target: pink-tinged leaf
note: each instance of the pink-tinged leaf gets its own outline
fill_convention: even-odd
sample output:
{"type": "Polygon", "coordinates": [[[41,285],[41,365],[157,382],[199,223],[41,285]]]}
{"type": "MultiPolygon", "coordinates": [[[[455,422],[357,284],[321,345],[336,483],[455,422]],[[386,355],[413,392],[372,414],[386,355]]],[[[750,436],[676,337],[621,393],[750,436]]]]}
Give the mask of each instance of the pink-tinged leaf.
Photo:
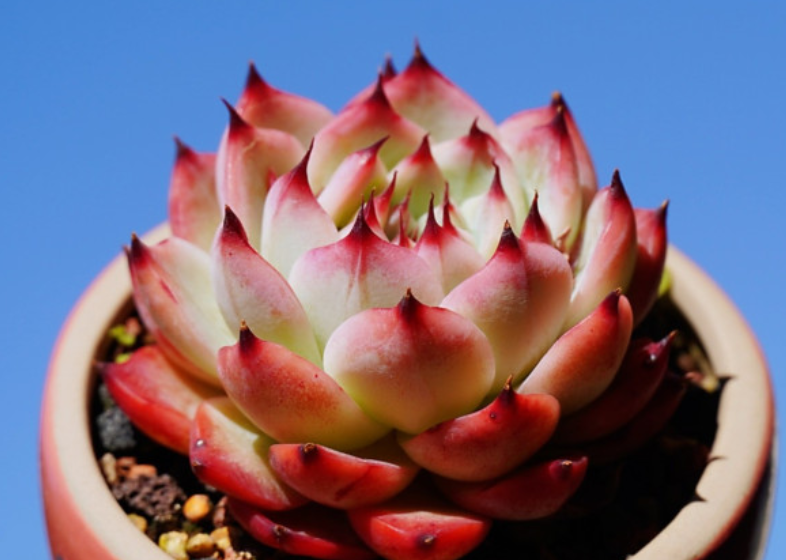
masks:
{"type": "Polygon", "coordinates": [[[274,88],[261,78],[254,65],[250,64],[246,85],[236,106],[239,114],[250,124],[259,128],[275,129],[292,134],[304,147],[308,146],[315,134],[333,118],[331,111],[315,101],[274,88]]]}
{"type": "Polygon", "coordinates": [[[636,226],[634,212],[617,171],[615,171],[611,185],[601,190],[592,202],[585,220],[584,233],[578,258],[574,268],[575,281],[566,328],[574,325],[588,314],[611,291],[617,289],[626,290],[633,274],[637,255],[637,245],[636,226]]]}
{"type": "Polygon", "coordinates": [[[570,444],[593,440],[607,435],[629,422],[649,401],[660,385],[666,371],[674,333],[658,342],[653,342],[648,339],[640,339],[632,342],[620,369],[611,385],[601,396],[579,411],[562,419],[555,437],[555,442],[559,444],[570,444]]]}
{"type": "Polygon", "coordinates": [[[135,426],[155,441],[182,454],[188,454],[191,423],[197,408],[203,400],[221,394],[215,387],[201,383],[191,375],[181,371],[168,361],[157,346],[146,346],[134,352],[128,361],[121,363],[101,363],[96,366],[113,399],[131,420],[135,426]]]}
{"type": "Polygon", "coordinates": [[[564,117],[567,128],[572,141],[577,166],[579,182],[582,190],[583,205],[584,211],[588,208],[598,189],[598,183],[595,168],[591,158],[589,150],[580,132],[572,113],[564,99],[560,93],[556,93],[553,97],[552,104],[555,108],[562,107],[564,117]]]}
{"type": "Polygon", "coordinates": [[[528,109],[510,117],[500,124],[499,129],[502,144],[511,152],[515,152],[515,147],[522,137],[526,137],[533,128],[547,124],[555,118],[558,110],[562,111],[565,124],[570,137],[576,163],[579,183],[582,194],[583,206],[585,212],[598,188],[596,173],[589,152],[572,114],[560,92],[555,92],[549,105],[533,109],[528,109]]]}
{"type": "Polygon", "coordinates": [[[539,212],[538,197],[537,192],[533,199],[526,219],[521,232],[521,238],[523,242],[542,243],[552,246],[554,245],[553,238],[549,229],[539,212]]]}
{"type": "Polygon", "coordinates": [[[485,267],[452,290],[443,301],[441,306],[452,310],[469,319],[481,329],[494,350],[496,372],[491,391],[495,394],[501,390],[507,378],[513,376],[515,385],[545,352],[560,333],[568,307],[572,280],[571,268],[562,254],[554,248],[543,244],[522,244],[508,226],[504,231],[497,250],[485,267]]]}
{"type": "Polygon", "coordinates": [[[432,196],[440,204],[445,183],[445,179],[440,169],[432,155],[429,137],[425,135],[419,148],[403,160],[394,168],[393,173],[397,173],[396,188],[393,199],[394,203],[400,203],[408,194],[410,198],[408,207],[412,215],[417,218],[426,213],[432,196]]]}
{"type": "Polygon", "coordinates": [[[490,188],[483,194],[467,200],[462,205],[462,213],[474,235],[475,245],[482,256],[487,260],[496,250],[505,225],[516,223],[515,213],[502,187],[499,167],[495,163],[494,167],[495,171],[490,188]]]}
{"type": "Polygon", "coordinates": [[[390,218],[393,213],[394,207],[393,198],[395,193],[397,182],[397,175],[394,171],[386,188],[378,195],[374,196],[373,201],[374,211],[380,224],[384,229],[388,224],[390,218]]]}
{"type": "Polygon", "coordinates": [[[520,128],[506,126],[503,130],[503,141],[514,163],[521,184],[530,194],[530,199],[536,191],[539,195],[539,206],[540,214],[554,236],[564,238],[564,249],[569,252],[579,233],[583,211],[583,194],[579,183],[576,157],[569,133],[563,110],[555,110],[552,120],[540,125],[520,128]],[[510,128],[516,128],[515,133],[511,133],[510,128]]]}
{"type": "Polygon", "coordinates": [[[529,458],[547,442],[556,428],[560,413],[558,401],[549,395],[521,395],[512,390],[511,385],[507,384],[495,400],[480,410],[467,415],[446,421],[415,436],[398,435],[401,446],[414,461],[429,471],[448,478],[466,481],[490,480],[509,472],[529,458]]]}
{"type": "Polygon", "coordinates": [[[496,127],[494,121],[478,103],[431,65],[417,45],[414,55],[406,69],[393,78],[384,82],[385,92],[396,111],[428,131],[436,143],[459,137],[464,134],[473,122],[477,121],[483,129],[496,136],[496,127]]]}
{"type": "Polygon", "coordinates": [[[377,214],[376,206],[375,202],[374,191],[371,191],[367,204],[362,204],[359,212],[363,212],[364,218],[368,226],[377,236],[386,241],[388,240],[387,236],[377,214]]]}
{"type": "Polygon", "coordinates": [[[179,238],[171,238],[152,247],[146,246],[134,235],[128,254],[128,259],[136,306],[145,324],[158,342],[165,354],[179,366],[213,384],[217,384],[216,371],[216,352],[221,347],[234,342],[236,338],[226,325],[214,296],[210,273],[210,258],[204,251],[179,238]]]}
{"type": "Polygon", "coordinates": [[[373,560],[378,557],[366,547],[351,528],[344,513],[311,503],[292,511],[273,512],[260,510],[238,500],[230,499],[227,504],[231,515],[253,538],[266,545],[291,555],[328,560],[373,560]]]}
{"type": "Polygon", "coordinates": [[[318,367],[282,346],[258,338],[246,326],[240,330],[239,343],[220,349],[218,356],[219,376],[227,393],[248,418],[264,432],[281,443],[313,442],[344,450],[364,447],[382,437],[389,429],[370,419],[339,385],[318,367]]]}
{"type": "Polygon", "coordinates": [[[651,309],[657,299],[659,287],[665,264],[665,260],[668,246],[666,226],[667,202],[655,210],[643,209],[636,209],[634,214],[636,223],[637,251],[635,266],[630,284],[626,293],[630,301],[634,314],[634,325],[640,323],[651,309]]]}
{"type": "Polygon", "coordinates": [[[557,459],[529,466],[491,482],[462,482],[445,479],[438,479],[438,486],[449,499],[467,510],[498,519],[515,520],[523,521],[543,518],[556,513],[575,492],[583,481],[588,464],[586,456],[575,459],[557,459]]]}
{"type": "Polygon", "coordinates": [[[299,301],[284,277],[252,248],[237,216],[227,207],[223,224],[212,251],[212,272],[217,301],[227,323],[233,331],[238,331],[243,322],[261,338],[284,346],[318,366],[321,362],[320,352],[307,317],[299,301]]]}
{"type": "Polygon", "coordinates": [[[301,255],[314,248],[336,242],[339,238],[336,226],[332,219],[317,201],[308,182],[307,169],[311,148],[299,164],[291,171],[280,177],[272,184],[265,203],[262,222],[261,254],[287,278],[294,263],[301,255]]]}
{"type": "Polygon", "coordinates": [[[398,73],[390,55],[387,55],[384,64],[378,71],[376,80],[364,88],[352,97],[348,103],[343,107],[342,112],[352,106],[365,102],[375,91],[380,81],[384,85],[391,79],[395,77],[398,73]]]}
{"type": "Polygon", "coordinates": [[[378,156],[389,170],[409,154],[416,150],[426,131],[394,112],[379,82],[377,88],[365,101],[348,107],[341,112],[315,136],[313,151],[308,170],[311,183],[316,192],[322,191],[343,160],[351,154],[375,143],[383,138],[388,137],[378,156]]]}
{"type": "Polygon", "coordinates": [[[285,510],[295,508],[307,502],[305,498],[279,480],[269,463],[268,450],[274,441],[251,424],[226,396],[204,401],[197,409],[191,430],[190,459],[192,470],[201,481],[218,489],[228,495],[269,510],[285,510]]]}
{"type": "Polygon", "coordinates": [[[318,202],[332,218],[338,227],[342,227],[348,224],[356,213],[361,201],[365,199],[375,188],[383,188],[387,183],[385,168],[378,156],[388,138],[383,138],[374,144],[351,154],[341,163],[325,187],[318,195],[318,202]]]}
{"type": "Polygon", "coordinates": [[[603,465],[629,455],[639,449],[660,432],[666,425],[679,406],[687,390],[687,384],[675,374],[667,373],[657,390],[645,407],[631,420],[620,429],[606,437],[593,443],[582,445],[582,452],[586,452],[594,464],[603,465]]]}
{"type": "Polygon", "coordinates": [[[444,297],[440,283],[428,265],[411,250],[380,239],[365,222],[364,215],[360,213],[350,234],[336,243],[309,251],[296,261],[289,276],[289,282],[302,304],[314,329],[319,345],[323,347],[331,333],[346,319],[365,309],[376,307],[391,307],[396,305],[408,288],[419,298],[429,304],[436,304],[444,297]]]}
{"type": "Polygon", "coordinates": [[[246,122],[231,105],[225,102],[230,115],[229,127],[219,148],[216,166],[216,179],[221,204],[230,206],[234,209],[243,224],[254,247],[258,249],[261,236],[261,223],[265,199],[270,186],[271,171],[274,176],[279,176],[291,170],[303,157],[304,149],[295,137],[281,130],[257,128],[246,122]]]}
{"type": "Polygon", "coordinates": [[[185,239],[208,252],[221,218],[221,214],[215,180],[216,154],[196,152],[176,138],[177,154],[170,182],[168,209],[169,222],[173,235],[185,239]]]}
{"type": "Polygon", "coordinates": [[[626,353],[632,329],[632,312],[628,300],[616,290],[606,297],[589,316],[565,333],[555,342],[518,389],[523,394],[546,393],[555,396],[560,402],[563,415],[568,415],[584,407],[603,393],[612,382],[626,353]]]}
{"type": "Polygon", "coordinates": [[[406,455],[393,438],[385,438],[368,447],[349,454],[311,443],[301,444],[276,444],[270,448],[270,461],[273,468],[285,482],[313,501],[339,509],[351,509],[386,501],[405,489],[413,480],[419,469],[406,455]]]}
{"type": "Polygon", "coordinates": [[[527,203],[512,161],[500,144],[489,134],[473,122],[468,134],[433,146],[432,153],[450,187],[453,196],[459,203],[486,192],[494,179],[495,165],[499,167],[502,187],[514,211],[516,219],[513,223],[518,230],[526,212],[527,203]]]}
{"type": "Polygon", "coordinates": [[[444,293],[448,293],[457,285],[480,270],[484,264],[484,260],[475,248],[458,234],[454,228],[440,226],[436,220],[432,203],[429,209],[426,225],[424,230],[414,249],[417,254],[429,265],[440,280],[444,293]]]}
{"type": "Polygon", "coordinates": [[[369,309],[351,317],[339,326],[328,341],[323,357],[325,370],[337,381],[368,414],[386,424],[408,433],[418,433],[437,423],[473,410],[487,393],[493,380],[494,366],[492,349],[482,332],[470,321],[450,310],[423,305],[409,291],[397,307],[369,309]]]}
{"type": "Polygon", "coordinates": [[[421,491],[419,484],[416,489],[406,492],[387,503],[353,510],[348,513],[352,526],[369,547],[388,560],[456,560],[470,552],[484,540],[492,524],[487,518],[460,510],[432,492],[427,494],[421,491]]]}

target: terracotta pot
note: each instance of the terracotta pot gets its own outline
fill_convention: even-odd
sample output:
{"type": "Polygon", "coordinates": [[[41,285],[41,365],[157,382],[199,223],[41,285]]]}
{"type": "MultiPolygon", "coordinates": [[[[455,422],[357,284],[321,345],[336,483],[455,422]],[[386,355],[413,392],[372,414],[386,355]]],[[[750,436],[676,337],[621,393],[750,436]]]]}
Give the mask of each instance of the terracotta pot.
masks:
{"type": "MultiPolygon", "coordinates": [[[[636,560],[671,560],[703,558],[715,550],[711,558],[760,559],[764,554],[772,503],[773,394],[766,363],[752,332],[731,302],[700,269],[676,249],[670,248],[668,267],[673,277],[673,297],[700,337],[717,372],[733,376],[723,391],[718,420],[719,426],[710,461],[698,485],[697,493],[703,500],[688,504],[654,540],[632,558],[636,560]],[[740,523],[747,510],[747,520],[740,523]]],[[[44,398],[41,423],[41,456],[43,495],[52,556],[58,560],[164,560],[171,559],[129,522],[107,487],[94,457],[89,429],[88,404],[96,382],[91,362],[105,350],[107,328],[131,309],[130,284],[125,258],[119,256],[86,291],[66,322],[52,356],[44,398]]],[[[162,238],[168,233],[163,225],[145,238],[150,242],[162,238]]]]}

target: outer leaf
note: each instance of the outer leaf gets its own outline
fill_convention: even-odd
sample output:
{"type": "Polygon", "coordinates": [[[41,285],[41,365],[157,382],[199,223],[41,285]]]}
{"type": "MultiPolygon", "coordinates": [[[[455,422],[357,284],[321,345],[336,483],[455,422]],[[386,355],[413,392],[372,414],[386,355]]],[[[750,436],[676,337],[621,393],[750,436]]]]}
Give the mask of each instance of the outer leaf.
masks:
{"type": "Polygon", "coordinates": [[[102,363],[97,366],[112,397],[137,428],[159,443],[182,454],[188,454],[191,423],[196,413],[196,409],[203,400],[221,394],[216,388],[202,383],[190,375],[179,370],[163,355],[159,347],[152,345],[141,348],[133,353],[130,359],[122,363],[102,363]]]}
{"type": "Polygon", "coordinates": [[[441,479],[437,482],[441,490],[453,501],[467,510],[498,519],[517,520],[529,520],[542,518],[557,512],[562,506],[576,491],[584,478],[588,464],[586,456],[576,459],[557,459],[529,466],[492,482],[478,482],[468,483],[441,479]]]}
{"type": "Polygon", "coordinates": [[[229,499],[228,506],[230,513],[251,536],[266,545],[290,554],[328,560],[373,560],[377,556],[366,548],[351,528],[343,514],[315,504],[311,504],[290,512],[272,512],[259,510],[240,501],[229,499]]]}
{"type": "Polygon", "coordinates": [[[159,343],[165,354],[179,366],[216,385],[216,352],[220,347],[233,342],[235,338],[226,325],[213,295],[213,289],[210,277],[210,260],[208,255],[196,247],[181,239],[172,238],[152,247],[145,246],[137,237],[133,237],[128,256],[136,306],[146,325],[159,343]]]}
{"type": "Polygon", "coordinates": [[[227,393],[248,418],[263,431],[280,442],[298,442],[311,441],[339,449],[356,449],[367,445],[383,436],[389,429],[370,419],[333,379],[316,366],[279,345],[258,339],[248,328],[241,328],[239,344],[220,349],[218,356],[220,379],[227,393]]]}
{"type": "Polygon", "coordinates": [[[190,457],[192,469],[199,479],[229,495],[270,510],[285,510],[300,506],[307,500],[280,481],[271,468],[267,457],[269,448],[274,442],[271,438],[257,430],[226,396],[204,401],[197,409],[191,432],[190,457]]]}
{"type": "Polygon", "coordinates": [[[386,438],[352,454],[340,452],[327,447],[309,443],[303,444],[276,444],[270,448],[270,459],[273,469],[291,486],[309,498],[324,505],[341,509],[351,509],[385,501],[402,491],[413,480],[419,469],[407,456],[392,438],[386,438]]]}
{"type": "Polygon", "coordinates": [[[632,329],[632,312],[626,298],[617,291],[610,294],[589,316],[561,336],[548,351],[518,389],[523,394],[542,393],[551,394],[559,400],[564,415],[570,414],[587,405],[601,394],[611,383],[625,355],[632,329]]]}
{"type": "Polygon", "coordinates": [[[371,548],[388,560],[455,560],[465,555],[481,543],[488,533],[491,524],[488,519],[453,507],[431,493],[422,492],[418,486],[417,491],[409,491],[384,504],[349,511],[350,521],[354,529],[371,548]]]}
{"type": "Polygon", "coordinates": [[[559,402],[549,395],[518,395],[508,384],[493,402],[478,411],[442,423],[411,438],[400,434],[399,439],[403,448],[414,461],[429,471],[448,478],[467,481],[477,481],[488,480],[503,475],[522,463],[542,447],[552,435],[559,419],[559,402]]]}

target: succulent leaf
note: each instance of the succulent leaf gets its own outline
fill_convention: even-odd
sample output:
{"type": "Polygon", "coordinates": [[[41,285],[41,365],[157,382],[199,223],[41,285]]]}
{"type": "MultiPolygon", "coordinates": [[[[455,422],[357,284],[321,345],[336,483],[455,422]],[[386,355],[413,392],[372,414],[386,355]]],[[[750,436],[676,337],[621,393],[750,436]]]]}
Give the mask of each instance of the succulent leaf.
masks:
{"type": "Polygon", "coordinates": [[[213,294],[213,289],[210,277],[210,258],[205,252],[185,241],[174,237],[149,248],[134,235],[127,255],[134,291],[135,303],[145,323],[159,342],[166,355],[178,365],[210,383],[216,384],[216,351],[222,346],[232,343],[236,339],[225,323],[213,294]]]}
{"type": "Polygon", "coordinates": [[[627,294],[634,312],[634,324],[639,324],[653,306],[657,297],[664,270],[668,245],[666,227],[667,202],[660,207],[654,210],[646,209],[635,209],[635,215],[637,238],[637,253],[634,271],[627,294]]]}
{"type": "Polygon", "coordinates": [[[447,309],[425,306],[409,291],[396,307],[368,309],[348,318],[333,334],[325,347],[324,368],[367,413],[381,422],[407,433],[418,433],[440,422],[473,410],[488,392],[494,376],[494,360],[491,347],[481,331],[470,321],[447,309]]]}
{"type": "Polygon", "coordinates": [[[227,206],[223,225],[215,241],[212,254],[212,274],[217,300],[226,321],[232,330],[239,330],[243,322],[261,338],[282,345],[318,366],[321,362],[321,356],[312,330],[302,306],[284,277],[251,247],[241,223],[232,210],[227,206]]]}
{"type": "Polygon", "coordinates": [[[264,544],[289,554],[327,560],[374,560],[377,556],[366,547],[349,525],[346,516],[335,511],[315,504],[309,504],[293,511],[273,512],[259,509],[241,501],[229,499],[228,508],[233,518],[253,537],[264,544]]]}
{"type": "Polygon", "coordinates": [[[280,481],[269,465],[268,449],[274,442],[270,437],[261,432],[224,396],[203,401],[196,411],[192,427],[189,452],[192,469],[200,480],[219,489],[227,494],[272,511],[291,509],[306,503],[306,499],[280,481]]]}
{"type": "Polygon", "coordinates": [[[393,438],[383,438],[370,446],[350,454],[312,443],[298,444],[276,444],[271,447],[269,456],[272,467],[287,484],[317,503],[340,509],[352,509],[386,501],[400,492],[410,484],[419,470],[418,466],[409,459],[393,438]]]}
{"type": "Polygon", "coordinates": [[[317,201],[308,182],[307,167],[311,152],[311,147],[299,164],[291,171],[278,178],[272,185],[266,199],[262,220],[261,254],[287,278],[294,263],[301,255],[314,248],[337,242],[339,237],[336,225],[332,219],[317,201]]]}
{"type": "Polygon", "coordinates": [[[364,447],[382,437],[389,429],[368,417],[341,387],[318,367],[284,347],[275,343],[261,340],[247,327],[243,326],[240,331],[240,339],[237,344],[222,348],[218,354],[218,365],[221,382],[230,398],[256,426],[279,442],[299,442],[310,441],[343,450],[364,447]]]}
{"type": "Polygon", "coordinates": [[[309,163],[309,179],[316,192],[321,191],[347,156],[371,145],[386,137],[389,138],[380,150],[379,155],[386,168],[390,169],[416,149],[426,132],[421,128],[395,112],[385,94],[380,81],[374,91],[365,101],[346,108],[316,134],[312,156],[309,163]]]}
{"type": "Polygon", "coordinates": [[[518,389],[523,394],[548,393],[559,399],[563,415],[568,415],[584,407],[604,392],[612,382],[625,355],[632,329],[632,311],[626,297],[615,290],[603,300],[590,315],[562,335],[550,348],[518,389]]]}
{"type": "Polygon", "coordinates": [[[489,480],[509,472],[530,457],[547,442],[555,430],[559,417],[559,402],[551,395],[523,395],[516,393],[508,383],[492,403],[473,413],[443,422],[415,436],[399,435],[401,446],[414,461],[431,472],[454,480],[475,481],[489,480]]]}
{"type": "Polygon", "coordinates": [[[135,426],[155,441],[181,454],[188,455],[191,424],[200,403],[205,399],[221,395],[220,391],[213,386],[201,382],[192,376],[178,369],[168,360],[158,346],[146,346],[135,351],[127,361],[120,363],[101,363],[96,366],[111,395],[135,426]]]}
{"type": "Polygon", "coordinates": [[[526,467],[492,482],[462,482],[445,479],[438,479],[439,488],[452,501],[468,510],[497,519],[516,520],[529,520],[543,518],[556,512],[577,490],[585,475],[588,465],[587,457],[580,457],[576,459],[554,459],[526,467]]]}
{"type": "Polygon", "coordinates": [[[443,298],[440,282],[426,263],[412,251],[380,239],[366,224],[364,216],[360,213],[350,234],[336,243],[309,251],[296,261],[289,276],[289,282],[302,304],[314,329],[320,348],[324,346],[331,334],[343,321],[365,309],[395,306],[408,288],[425,303],[436,304],[443,298]]]}
{"type": "Polygon", "coordinates": [[[452,290],[440,304],[471,320],[481,329],[493,348],[496,372],[491,391],[495,394],[501,390],[507,378],[512,376],[515,384],[530,370],[559,334],[567,312],[572,284],[571,270],[564,256],[554,248],[546,245],[521,243],[508,226],[502,235],[498,249],[485,267],[452,290]]]}
{"type": "Polygon", "coordinates": [[[236,105],[237,112],[248,123],[259,128],[274,129],[289,133],[300,141],[303,147],[308,146],[315,134],[333,118],[332,112],[322,105],[310,99],[279,90],[268,83],[261,77],[253,63],[251,62],[244,90],[236,105]]]}
{"type": "Polygon", "coordinates": [[[216,155],[209,153],[198,153],[176,138],[177,154],[170,182],[168,205],[169,222],[173,235],[184,239],[205,250],[209,251],[214,236],[221,219],[221,214],[215,180],[216,155]]]}
{"type": "Polygon", "coordinates": [[[620,288],[624,291],[628,286],[634,270],[637,252],[636,227],[634,212],[617,171],[615,171],[611,185],[598,192],[589,209],[586,219],[582,242],[578,259],[575,265],[575,281],[569,314],[566,326],[572,326],[584,317],[612,290],[620,288]]]}
{"type": "Polygon", "coordinates": [[[490,521],[481,516],[457,509],[434,494],[426,491],[416,492],[410,491],[388,502],[353,510],[348,513],[352,527],[370,548],[388,560],[455,560],[465,555],[483,541],[490,528],[490,521]]]}

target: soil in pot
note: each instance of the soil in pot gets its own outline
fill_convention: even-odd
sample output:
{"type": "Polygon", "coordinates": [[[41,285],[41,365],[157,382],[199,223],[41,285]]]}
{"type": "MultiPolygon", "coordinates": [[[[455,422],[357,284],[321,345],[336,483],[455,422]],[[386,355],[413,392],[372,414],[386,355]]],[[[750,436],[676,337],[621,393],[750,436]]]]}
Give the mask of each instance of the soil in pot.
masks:
{"type": "MultiPolygon", "coordinates": [[[[580,490],[556,516],[538,521],[509,523],[496,522],[487,540],[466,559],[499,559],[568,560],[594,558],[609,560],[623,559],[637,551],[666,526],[686,503],[702,498],[695,495],[695,486],[707,463],[716,430],[715,419],[723,381],[714,375],[694,331],[667,297],[662,298],[634,335],[660,339],[677,328],[669,365],[687,387],[684,398],[670,422],[645,445],[623,459],[592,466],[580,490]]],[[[214,558],[256,560],[293,557],[263,546],[247,536],[226,511],[223,496],[203,484],[192,474],[188,459],[159,446],[134,428],[99,382],[93,401],[94,449],[111,491],[132,522],[175,558],[214,558]]],[[[107,355],[96,357],[100,362],[121,359],[123,354],[149,342],[140,321],[132,314],[109,334],[112,339],[107,355]]],[[[732,558],[733,551],[726,547],[712,555],[713,560],[732,558]]]]}

